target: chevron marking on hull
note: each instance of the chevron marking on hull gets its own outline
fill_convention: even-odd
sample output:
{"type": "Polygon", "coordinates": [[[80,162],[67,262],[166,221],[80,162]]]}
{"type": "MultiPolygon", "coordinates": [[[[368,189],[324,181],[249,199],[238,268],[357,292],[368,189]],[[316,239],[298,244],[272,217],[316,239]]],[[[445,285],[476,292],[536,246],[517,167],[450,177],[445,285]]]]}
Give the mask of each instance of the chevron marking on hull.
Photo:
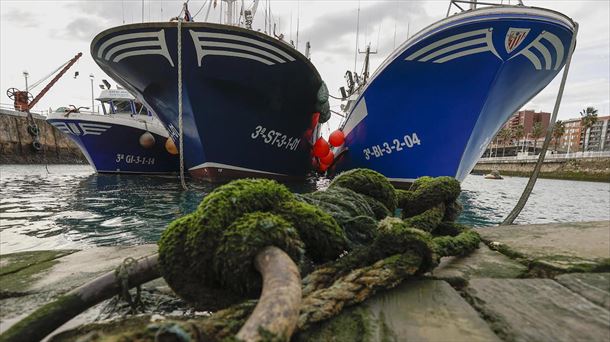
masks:
{"type": "Polygon", "coordinates": [[[135,56],[148,55],[160,55],[166,58],[173,68],[174,64],[168,50],[165,38],[165,33],[163,29],[156,32],[146,32],[123,34],[109,39],[102,44],[98,50],[97,55],[97,59],[111,60],[116,63],[126,58],[135,56]],[[108,49],[113,44],[122,42],[130,39],[130,42],[120,44],[108,49]]]}
{"type": "Polygon", "coordinates": [[[52,122],[52,125],[59,129],[62,132],[66,134],[70,134],[78,136],[91,135],[100,135],[113,126],[109,125],[90,123],[77,123],[71,122],[67,123],[63,122],[52,122]]]}
{"type": "Polygon", "coordinates": [[[253,39],[237,35],[208,32],[197,32],[189,29],[197,55],[198,66],[201,66],[202,58],[208,55],[215,55],[228,56],[248,59],[269,65],[273,65],[277,63],[283,63],[290,62],[295,60],[292,56],[270,44],[253,39]],[[212,40],[209,39],[222,39],[224,41],[212,40]],[[224,48],[233,50],[221,50],[224,48]]]}
{"type": "Polygon", "coordinates": [[[404,59],[410,61],[426,62],[431,61],[435,63],[443,63],[466,56],[479,53],[490,52],[500,59],[501,59],[493,44],[492,36],[493,28],[487,28],[463,33],[451,36],[434,42],[416,51],[404,59]],[[453,53],[452,52],[461,49],[466,49],[453,53]]]}
{"type": "Polygon", "coordinates": [[[543,68],[546,70],[558,70],[560,67],[563,60],[565,48],[560,39],[555,35],[547,31],[543,31],[537,38],[517,54],[510,58],[509,60],[521,55],[527,58],[533,65],[536,70],[542,70],[543,68]],[[556,60],[553,66],[551,52],[542,42],[542,40],[546,40],[552,45],[556,55],[556,60]],[[535,49],[540,52],[544,60],[544,64],[536,54],[531,50],[535,49]]]}
{"type": "Polygon", "coordinates": [[[83,135],[100,135],[110,128],[111,127],[113,126],[109,125],[99,124],[87,123],[79,123],[79,125],[83,132],[83,135]]]}
{"type": "Polygon", "coordinates": [[[62,122],[52,122],[51,124],[55,127],[62,132],[66,134],[71,134],[71,132],[69,128],[67,127],[66,123],[62,122]]]}

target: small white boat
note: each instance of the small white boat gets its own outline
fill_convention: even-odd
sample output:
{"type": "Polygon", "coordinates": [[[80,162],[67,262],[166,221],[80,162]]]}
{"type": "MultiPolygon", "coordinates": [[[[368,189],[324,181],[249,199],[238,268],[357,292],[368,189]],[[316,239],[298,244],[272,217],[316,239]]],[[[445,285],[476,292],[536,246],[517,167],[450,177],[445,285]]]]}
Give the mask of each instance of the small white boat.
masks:
{"type": "Polygon", "coordinates": [[[74,106],[58,108],[55,112],[49,114],[47,121],[71,138],[79,147],[90,163],[98,173],[118,173],[161,174],[176,173],[179,169],[179,157],[174,143],[168,132],[159,120],[127,91],[123,89],[104,89],[98,99],[102,103],[103,114],[81,111],[74,106]]]}
{"type": "Polygon", "coordinates": [[[500,174],[498,170],[494,170],[488,174],[487,174],[483,177],[486,179],[493,179],[500,180],[504,178],[500,175],[500,174]]]}

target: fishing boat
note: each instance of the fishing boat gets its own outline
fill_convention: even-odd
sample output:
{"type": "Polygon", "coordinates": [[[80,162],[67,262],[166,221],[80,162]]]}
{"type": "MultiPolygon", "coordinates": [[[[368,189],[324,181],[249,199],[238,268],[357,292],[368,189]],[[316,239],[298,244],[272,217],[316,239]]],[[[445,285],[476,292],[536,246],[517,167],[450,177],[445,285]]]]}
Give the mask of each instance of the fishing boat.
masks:
{"type": "Polygon", "coordinates": [[[97,100],[101,103],[102,113],[97,114],[92,111],[81,111],[82,107],[61,107],[48,115],[47,121],[71,138],[80,148],[92,167],[99,173],[171,174],[179,172],[179,159],[178,152],[168,132],[154,115],[133,97],[126,89],[103,89],[97,100]]]}
{"type": "Polygon", "coordinates": [[[316,138],[318,125],[329,117],[328,93],[317,71],[308,58],[283,39],[283,35],[267,34],[251,29],[256,7],[242,8],[238,16],[234,1],[225,1],[227,15],[223,24],[192,21],[185,3],[183,11],[184,17],[173,21],[124,25],[106,30],[98,34],[91,43],[91,53],[95,61],[103,70],[155,112],[165,125],[176,142],[183,141],[184,167],[193,177],[213,181],[249,176],[285,179],[304,179],[311,168],[312,141],[316,138]]]}
{"type": "MultiPolygon", "coordinates": [[[[344,145],[335,152],[336,158],[331,170],[335,172],[361,167],[374,169],[388,177],[397,185],[409,183],[420,176],[452,176],[461,181],[468,175],[493,137],[510,116],[548,85],[564,66],[574,47],[577,24],[565,15],[551,10],[520,5],[499,5],[476,8],[476,1],[471,1],[471,7],[428,26],[407,40],[388,57],[370,78],[352,83],[352,91],[347,91],[345,109],[348,118],[340,125],[346,139],[344,145]]],[[[451,1],[455,6],[469,1],[451,1]]]]}

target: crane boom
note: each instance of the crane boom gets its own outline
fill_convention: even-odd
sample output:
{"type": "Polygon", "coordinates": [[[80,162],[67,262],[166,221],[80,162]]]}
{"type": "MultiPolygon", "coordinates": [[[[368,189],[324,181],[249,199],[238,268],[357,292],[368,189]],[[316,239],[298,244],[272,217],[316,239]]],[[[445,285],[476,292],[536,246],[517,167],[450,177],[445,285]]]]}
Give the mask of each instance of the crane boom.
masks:
{"type": "Polygon", "coordinates": [[[78,54],[74,56],[62,70],[55,76],[27,106],[27,111],[34,107],[34,106],[50,89],[67,71],[82,55],[80,51],[78,54]]]}

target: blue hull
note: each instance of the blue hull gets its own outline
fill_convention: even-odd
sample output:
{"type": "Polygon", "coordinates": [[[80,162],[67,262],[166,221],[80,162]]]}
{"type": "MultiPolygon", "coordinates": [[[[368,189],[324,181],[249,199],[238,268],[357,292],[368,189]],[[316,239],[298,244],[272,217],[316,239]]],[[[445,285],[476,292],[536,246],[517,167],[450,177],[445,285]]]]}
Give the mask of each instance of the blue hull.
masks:
{"type": "MultiPolygon", "coordinates": [[[[310,129],[313,112],[318,111],[317,92],[322,83],[317,71],[305,57],[288,45],[256,32],[235,27],[205,23],[183,23],[181,33],[184,146],[184,162],[191,175],[213,181],[250,175],[280,178],[304,178],[311,167],[311,133],[310,129]]],[[[121,26],[100,33],[91,44],[92,56],[101,68],[155,112],[168,129],[175,141],[179,142],[177,22],[141,24],[121,26]]]]}
{"type": "Polygon", "coordinates": [[[468,175],[492,138],[512,114],[548,85],[565,64],[574,32],[574,23],[560,14],[545,10],[522,7],[490,8],[466,12],[448,18],[425,29],[409,40],[384,62],[359,97],[343,127],[346,137],[346,142],[333,170],[337,172],[359,167],[371,168],[382,173],[397,183],[407,183],[421,176],[452,176],[461,181],[468,175]]]}
{"type": "Polygon", "coordinates": [[[48,118],[48,122],[70,137],[79,147],[90,163],[98,173],[124,173],[147,174],[169,174],[179,172],[179,157],[168,152],[165,147],[165,143],[168,137],[151,132],[155,139],[154,145],[148,149],[140,146],[139,137],[147,131],[138,128],[120,124],[79,119],[61,118],[48,118]]]}

